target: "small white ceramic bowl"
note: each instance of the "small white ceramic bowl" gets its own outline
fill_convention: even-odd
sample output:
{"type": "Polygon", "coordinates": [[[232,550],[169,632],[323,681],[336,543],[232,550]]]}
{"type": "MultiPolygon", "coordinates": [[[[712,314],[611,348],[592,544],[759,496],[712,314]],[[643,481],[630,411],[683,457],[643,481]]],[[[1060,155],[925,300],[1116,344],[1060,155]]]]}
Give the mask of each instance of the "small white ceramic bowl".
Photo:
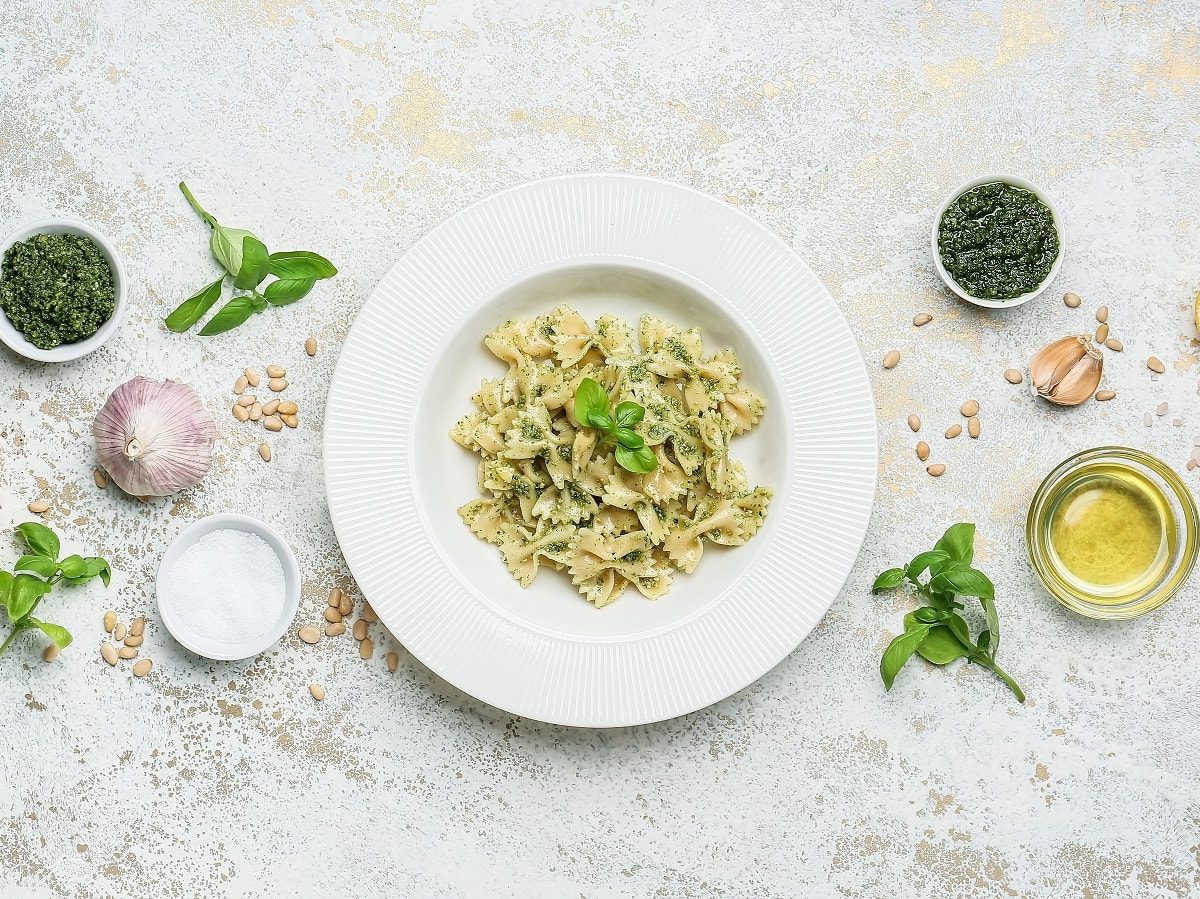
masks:
{"type": "Polygon", "coordinates": [[[931,247],[935,269],[948,289],[964,300],[982,307],[1001,309],[1019,306],[1032,300],[1043,292],[1056,277],[1065,254],[1066,236],[1062,218],[1058,207],[1049,193],[1021,177],[1007,174],[990,174],[971,179],[955,188],[940,205],[933,219],[931,238],[931,247]],[[1031,192],[1050,209],[1058,236],[1059,244],[1058,254],[1047,276],[1034,290],[1009,300],[997,300],[973,297],[960,287],[943,265],[938,248],[938,233],[941,220],[948,207],[961,195],[974,187],[995,182],[1004,182],[1031,192]]]}
{"type": "Polygon", "coordinates": [[[207,517],[189,526],[178,535],[160,561],[156,582],[157,602],[160,619],[177,642],[196,654],[215,660],[238,660],[252,657],[268,649],[288,631],[297,613],[301,586],[299,568],[294,554],[284,539],[273,529],[261,521],[240,514],[222,513],[207,517]],[[188,630],[183,626],[165,593],[164,586],[167,575],[181,554],[208,533],[225,529],[237,530],[259,536],[276,552],[283,570],[285,586],[284,605],[273,627],[262,636],[251,642],[241,643],[213,640],[188,630]]]}
{"type": "Polygon", "coordinates": [[[119,327],[126,311],[126,278],[121,260],[113,246],[99,231],[83,222],[66,218],[49,218],[29,222],[21,226],[0,244],[0,261],[10,246],[40,233],[55,234],[76,234],[90,238],[100,249],[112,271],[114,281],[115,307],[112,316],[92,335],[86,339],[47,350],[36,347],[16,328],[4,313],[0,310],[0,340],[15,352],[31,360],[43,362],[65,362],[80,358],[104,344],[119,327]]]}

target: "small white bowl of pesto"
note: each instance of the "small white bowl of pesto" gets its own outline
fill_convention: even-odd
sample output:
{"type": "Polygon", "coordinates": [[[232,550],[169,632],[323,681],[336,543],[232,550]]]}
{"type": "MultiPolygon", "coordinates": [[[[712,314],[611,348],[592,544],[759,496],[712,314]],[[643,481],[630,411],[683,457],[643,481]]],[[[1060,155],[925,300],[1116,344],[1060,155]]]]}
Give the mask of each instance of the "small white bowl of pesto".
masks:
{"type": "Polygon", "coordinates": [[[933,218],[931,244],[935,269],[949,290],[966,301],[986,308],[1009,308],[1027,303],[1042,293],[1057,274],[1062,261],[1065,237],[1061,215],[1048,193],[1020,176],[1003,174],[980,176],[956,187],[942,204],[933,218]]]}
{"type": "Polygon", "coordinates": [[[126,278],[120,258],[110,242],[95,228],[73,219],[55,218],[29,222],[16,230],[0,246],[0,341],[22,357],[41,362],[64,362],[78,359],[104,344],[118,328],[126,311],[126,278]]]}

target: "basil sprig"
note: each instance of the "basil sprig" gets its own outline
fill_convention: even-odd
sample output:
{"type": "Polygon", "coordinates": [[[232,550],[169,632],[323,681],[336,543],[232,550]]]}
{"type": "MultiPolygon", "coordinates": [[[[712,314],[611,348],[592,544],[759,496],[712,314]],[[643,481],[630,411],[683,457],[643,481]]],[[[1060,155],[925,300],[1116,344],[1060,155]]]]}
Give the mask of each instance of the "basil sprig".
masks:
{"type": "Polygon", "coordinates": [[[17,526],[15,530],[29,551],[18,559],[12,572],[0,570],[0,606],[4,609],[13,628],[0,646],[0,653],[4,653],[20,632],[31,628],[40,630],[61,649],[72,643],[72,636],[65,627],[32,616],[42,599],[58,584],[81,585],[98,576],[107,587],[111,578],[111,570],[107,561],[98,557],[84,557],[74,554],[59,559],[60,540],[50,528],[35,522],[27,522],[17,526]]]}
{"type": "Polygon", "coordinates": [[[185,332],[198,323],[222,295],[225,278],[232,276],[235,290],[248,292],[233,296],[199,331],[200,336],[211,336],[229,331],[245,322],[251,315],[265,311],[268,307],[288,305],[306,296],[318,280],[332,278],[338,271],[324,256],[308,251],[290,251],[270,253],[265,244],[248,231],[225,227],[199,205],[185,183],[180,182],[180,189],[193,209],[210,227],[210,251],[224,270],[221,276],[173,310],[164,321],[168,329],[177,333],[185,332]],[[275,278],[260,291],[259,287],[269,275],[275,278]]]}
{"type": "Polygon", "coordinates": [[[907,581],[913,593],[925,603],[904,617],[905,630],[885,648],[879,669],[886,689],[890,690],[899,671],[914,653],[939,667],[961,658],[990,670],[1008,686],[1019,702],[1025,702],[1025,694],[1014,680],[995,661],[1001,633],[995,602],[995,588],[988,577],[972,566],[975,524],[959,523],[950,527],[932,549],[919,554],[905,566],[886,570],[877,577],[872,588],[873,593],[898,588],[907,581]],[[965,607],[955,597],[974,597],[980,601],[986,625],[973,641],[967,620],[959,612],[965,607]],[[928,580],[921,579],[928,572],[928,580]]]}
{"type": "Polygon", "coordinates": [[[628,401],[620,403],[611,412],[608,394],[600,384],[591,378],[583,378],[576,392],[574,406],[576,419],[583,425],[593,427],[603,434],[602,442],[614,444],[617,463],[628,471],[639,474],[651,472],[657,467],[657,457],[645,444],[644,438],[632,429],[643,420],[645,410],[641,405],[628,401]]]}

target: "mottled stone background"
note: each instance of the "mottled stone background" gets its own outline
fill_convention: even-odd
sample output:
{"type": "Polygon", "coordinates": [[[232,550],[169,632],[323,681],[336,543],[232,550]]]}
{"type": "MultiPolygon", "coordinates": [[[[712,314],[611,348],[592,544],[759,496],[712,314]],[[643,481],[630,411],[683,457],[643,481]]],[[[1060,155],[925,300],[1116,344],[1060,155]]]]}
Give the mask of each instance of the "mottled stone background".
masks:
{"type": "Polygon", "coordinates": [[[481,3],[309,0],[9,0],[0,6],[0,230],[30,215],[65,213],[99,224],[125,255],[133,309],[119,337],[80,363],[39,367],[0,352],[0,527],[23,520],[29,499],[51,499],[50,522],[80,548],[109,555],[119,577],[50,602],[77,642],[49,665],[30,640],[0,658],[0,891],[6,896],[908,896],[1183,897],[1200,892],[1200,715],[1196,700],[1200,589],[1137,623],[1095,624],[1060,610],[1036,584],[1025,563],[1021,525],[1036,480],[1070,451],[1113,440],[1148,449],[1182,469],[1199,431],[1196,334],[1187,310],[1200,281],[1200,36],[1193,2],[841,2],[481,3]],[[187,522],[220,509],[261,514],[294,543],[307,579],[301,617],[314,618],[331,583],[351,586],[327,518],[320,467],[321,407],[340,341],[371,288],[400,254],[437,222],[475,199],[530,178],[595,169],[661,175],[726,198],[785,237],[824,280],[856,331],[873,376],[882,445],[878,507],[858,566],[819,629],[777,669],[733,698],[683,719],[620,731],[570,730],[513,718],[460,693],[402,652],[399,671],[359,659],[349,636],[306,648],[291,638],[249,664],[208,664],[179,649],[154,619],[152,576],[163,547],[187,522]],[[1056,193],[1070,232],[1062,274],[1043,302],[988,315],[951,301],[935,280],[928,251],[931,210],[959,180],[995,169],[1023,173],[1056,193]],[[904,604],[867,594],[873,574],[927,546],[949,522],[978,521],[981,564],[999,585],[1005,637],[1000,659],[1030,694],[1022,708],[984,671],[913,666],[885,696],[875,668],[904,604]],[[90,420],[109,389],[137,373],[182,379],[198,388],[221,427],[218,466],[200,489],[144,505],[93,486],[90,420]],[[174,186],[182,177],[223,221],[255,230],[274,248],[308,247],[328,254],[342,271],[298,306],[264,315],[223,339],[168,335],[162,315],[214,276],[203,229],[174,186]],[[1040,405],[1000,376],[1050,339],[1089,328],[1102,301],[1127,352],[1109,355],[1106,380],[1118,399],[1066,411],[1040,405]],[[304,423],[278,439],[270,466],[257,460],[255,433],[227,415],[228,386],[245,364],[288,364],[304,423]],[[146,680],[104,665],[96,652],[103,610],[150,614],[146,652],[157,664],[146,680]],[[972,395],[983,403],[981,441],[929,439],[949,473],[935,482],[917,464],[903,416],[918,411],[937,436],[972,395]],[[1143,366],[1152,352],[1169,363],[1157,380],[1143,366]],[[894,372],[877,364],[891,347],[905,354],[894,372]],[[1086,298],[1074,312],[1058,300],[1067,288],[1086,298]],[[310,332],[322,345],[310,362],[300,346],[310,332]],[[310,680],[328,686],[323,705],[307,695],[310,680]],[[909,321],[924,309],[936,322],[917,332],[909,321]]]}

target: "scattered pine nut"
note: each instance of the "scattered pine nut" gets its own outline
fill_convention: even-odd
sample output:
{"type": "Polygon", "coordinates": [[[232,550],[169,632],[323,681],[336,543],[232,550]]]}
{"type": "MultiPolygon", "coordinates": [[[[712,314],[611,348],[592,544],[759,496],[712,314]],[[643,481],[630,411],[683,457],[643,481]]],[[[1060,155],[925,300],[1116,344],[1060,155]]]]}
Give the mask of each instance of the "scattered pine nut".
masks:
{"type": "Polygon", "coordinates": [[[137,647],[141,646],[144,640],[144,635],[138,635],[128,634],[123,641],[124,645],[128,647],[137,647]]]}
{"type": "Polygon", "coordinates": [[[337,623],[341,622],[343,617],[338,609],[331,607],[327,607],[324,613],[324,617],[327,622],[333,623],[337,623]]]}
{"type": "Polygon", "coordinates": [[[283,366],[276,364],[266,366],[266,373],[269,379],[274,379],[283,378],[286,374],[286,370],[283,366]]]}
{"type": "Polygon", "coordinates": [[[359,641],[364,641],[367,637],[367,631],[368,623],[364,618],[360,618],[354,622],[352,633],[355,639],[359,641]]]}
{"type": "Polygon", "coordinates": [[[317,701],[323,701],[326,695],[326,689],[320,684],[313,683],[308,685],[308,689],[312,697],[317,701]]]}
{"type": "Polygon", "coordinates": [[[928,460],[930,453],[930,446],[924,441],[919,441],[916,448],[916,453],[920,461],[924,462],[928,460]]]}
{"type": "Polygon", "coordinates": [[[107,476],[100,467],[93,470],[93,478],[96,485],[99,489],[106,489],[109,483],[107,476]]]}
{"type": "Polygon", "coordinates": [[[359,653],[361,658],[365,660],[373,657],[373,641],[368,637],[360,641],[359,646],[359,653]]]}
{"type": "Polygon", "coordinates": [[[926,470],[929,475],[936,478],[942,476],[946,470],[946,465],[938,463],[928,466],[926,470]]]}
{"type": "Polygon", "coordinates": [[[1108,323],[1109,309],[1107,305],[1102,305],[1096,312],[1096,320],[1101,323],[1108,323]]]}
{"type": "Polygon", "coordinates": [[[1094,336],[1094,340],[1098,343],[1103,344],[1108,339],[1109,333],[1109,327],[1107,323],[1101,323],[1096,330],[1094,336]]]}
{"type": "Polygon", "coordinates": [[[280,402],[277,398],[270,401],[263,406],[263,416],[273,416],[277,412],[280,402]]]}
{"type": "Polygon", "coordinates": [[[252,394],[243,394],[237,401],[237,405],[247,407],[247,409],[259,401],[256,396],[252,394]]]}
{"type": "Polygon", "coordinates": [[[1164,401],[1157,406],[1156,411],[1157,416],[1161,417],[1167,414],[1169,410],[1168,403],[1164,401]]]}
{"type": "Polygon", "coordinates": [[[298,406],[294,401],[288,400],[282,400],[278,402],[277,411],[282,415],[294,415],[298,413],[298,406]]]}
{"type": "Polygon", "coordinates": [[[254,421],[258,421],[262,419],[263,415],[263,407],[261,403],[256,402],[249,408],[249,420],[254,421]]]}
{"type": "Polygon", "coordinates": [[[1116,397],[1116,392],[1110,389],[1098,390],[1094,397],[1096,401],[1106,401],[1111,400],[1116,397]]]}
{"type": "Polygon", "coordinates": [[[138,616],[132,620],[129,631],[132,636],[142,636],[144,632],[145,622],[146,620],[144,616],[138,616]]]}
{"type": "Polygon", "coordinates": [[[1190,471],[1195,469],[1200,464],[1194,459],[1189,459],[1186,464],[1186,469],[1190,471]]]}
{"type": "Polygon", "coordinates": [[[45,647],[42,654],[42,658],[44,662],[53,662],[58,656],[60,649],[58,645],[53,642],[45,647]]]}
{"type": "Polygon", "coordinates": [[[116,646],[112,643],[105,641],[100,645],[100,652],[103,659],[109,666],[115,666],[118,660],[118,652],[116,646]]]}
{"type": "Polygon", "coordinates": [[[135,677],[144,677],[150,673],[153,663],[149,658],[138,661],[131,670],[135,677]]]}
{"type": "Polygon", "coordinates": [[[233,417],[240,422],[246,422],[249,418],[249,409],[240,405],[234,405],[232,408],[233,417]]]}
{"type": "Polygon", "coordinates": [[[269,443],[263,441],[258,448],[258,453],[264,462],[270,462],[272,459],[272,451],[269,443]]]}
{"type": "Polygon", "coordinates": [[[327,624],[324,630],[326,635],[331,637],[341,635],[345,633],[346,629],[344,622],[339,621],[337,622],[327,624]]]}
{"type": "Polygon", "coordinates": [[[340,597],[338,607],[343,617],[347,617],[353,612],[353,600],[348,593],[343,592],[340,597]]]}
{"type": "Polygon", "coordinates": [[[128,660],[136,657],[139,653],[139,649],[137,647],[123,646],[118,650],[118,655],[120,659],[128,660]]]}
{"type": "Polygon", "coordinates": [[[115,627],[117,619],[115,611],[110,610],[105,613],[103,619],[104,631],[111,634],[115,627]]]}
{"type": "Polygon", "coordinates": [[[271,415],[263,418],[263,425],[268,431],[277,432],[281,431],[283,427],[283,421],[276,415],[271,415]]]}
{"type": "Polygon", "coordinates": [[[233,393],[241,395],[246,390],[249,385],[249,381],[247,375],[243,375],[238,377],[233,386],[233,393]]]}
{"type": "Polygon", "coordinates": [[[374,623],[379,619],[373,608],[369,602],[364,601],[362,611],[362,616],[368,623],[374,623]]]}
{"type": "Polygon", "coordinates": [[[282,414],[278,416],[286,426],[293,429],[298,428],[298,416],[294,414],[282,414]]]}
{"type": "Polygon", "coordinates": [[[967,428],[969,436],[973,439],[978,439],[981,432],[981,425],[978,416],[972,416],[968,421],[967,428]]]}
{"type": "Polygon", "coordinates": [[[327,603],[329,607],[334,608],[338,607],[342,593],[340,588],[335,587],[330,590],[327,603]]]}
{"type": "Polygon", "coordinates": [[[892,350],[885,355],[882,365],[884,369],[892,369],[896,367],[900,359],[900,352],[897,350],[892,350]]]}
{"type": "Polygon", "coordinates": [[[910,414],[907,419],[908,425],[913,432],[919,432],[921,425],[921,421],[918,415],[914,414],[910,414]]]}
{"type": "Polygon", "coordinates": [[[1165,372],[1165,365],[1157,356],[1150,356],[1147,360],[1146,364],[1149,369],[1160,374],[1165,372]]]}
{"type": "Polygon", "coordinates": [[[249,367],[244,370],[244,376],[247,381],[249,387],[258,387],[260,383],[260,377],[256,369],[250,368],[249,367]]]}
{"type": "Polygon", "coordinates": [[[962,426],[958,424],[954,424],[947,429],[945,433],[945,439],[954,439],[962,433],[962,426]]]}
{"type": "Polygon", "coordinates": [[[1005,371],[1004,376],[1007,381],[1012,384],[1020,384],[1023,380],[1023,376],[1022,372],[1016,369],[1010,368],[1005,371]]]}
{"type": "Polygon", "coordinates": [[[1111,350],[1117,352],[1121,352],[1124,348],[1122,342],[1116,338],[1109,337],[1108,339],[1104,341],[1104,345],[1111,350]]]}
{"type": "Polygon", "coordinates": [[[932,315],[925,313],[920,313],[914,317],[913,322],[914,326],[921,327],[931,322],[933,319],[932,315]]]}
{"type": "Polygon", "coordinates": [[[1065,305],[1071,308],[1078,308],[1081,304],[1082,300],[1077,294],[1070,292],[1064,293],[1064,301],[1065,305]]]}
{"type": "Polygon", "coordinates": [[[309,336],[304,345],[306,353],[310,357],[315,357],[317,350],[317,342],[315,337],[309,336]]]}
{"type": "Polygon", "coordinates": [[[389,651],[386,655],[385,659],[387,668],[389,672],[393,673],[397,670],[399,661],[398,654],[394,651],[389,651]]]}
{"type": "Polygon", "coordinates": [[[124,623],[120,622],[117,622],[113,631],[113,637],[118,642],[123,641],[127,634],[127,629],[124,623]]]}
{"type": "Polygon", "coordinates": [[[299,628],[298,633],[299,639],[308,644],[314,644],[318,642],[320,638],[320,631],[316,626],[310,625],[306,625],[299,628]]]}
{"type": "Polygon", "coordinates": [[[271,378],[267,385],[270,390],[277,393],[287,389],[289,382],[284,378],[271,378]]]}
{"type": "Polygon", "coordinates": [[[31,513],[40,515],[46,513],[49,509],[49,503],[45,500],[40,499],[30,502],[27,506],[28,511],[31,513]]]}
{"type": "Polygon", "coordinates": [[[978,414],[980,407],[978,400],[971,399],[963,403],[960,407],[960,413],[965,417],[969,418],[978,414]]]}

